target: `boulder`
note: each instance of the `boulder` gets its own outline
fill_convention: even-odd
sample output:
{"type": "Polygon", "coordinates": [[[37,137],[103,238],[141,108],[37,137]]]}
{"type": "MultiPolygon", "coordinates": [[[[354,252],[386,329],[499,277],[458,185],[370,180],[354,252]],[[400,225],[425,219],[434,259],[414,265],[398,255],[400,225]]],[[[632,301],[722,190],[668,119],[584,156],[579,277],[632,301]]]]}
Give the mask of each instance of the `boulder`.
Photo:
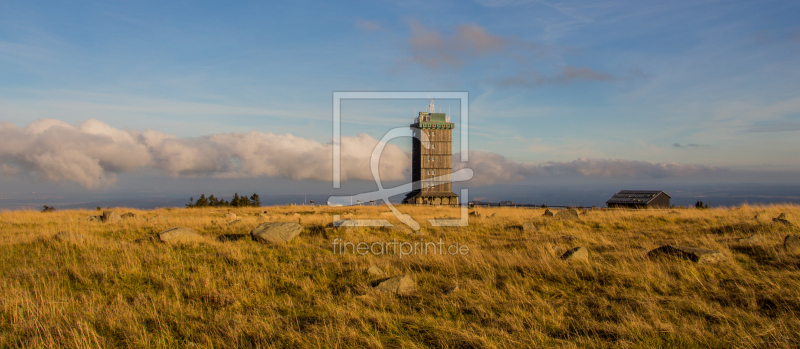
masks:
{"type": "Polygon", "coordinates": [[[80,244],[84,243],[87,239],[85,235],[77,233],[74,233],[66,231],[61,231],[53,236],[54,239],[59,241],[80,244]]]}
{"type": "Polygon", "coordinates": [[[111,211],[103,211],[103,213],[101,217],[101,220],[105,223],[116,223],[121,222],[122,218],[118,213],[111,211]]]}
{"type": "Polygon", "coordinates": [[[577,210],[573,209],[566,209],[568,210],[559,211],[559,212],[555,214],[554,218],[564,220],[580,220],[580,218],[577,210]]]}
{"type": "Polygon", "coordinates": [[[554,215],[554,213],[548,209],[546,209],[542,216],[549,217],[553,217],[554,215]]]}
{"type": "Polygon", "coordinates": [[[291,240],[302,232],[303,228],[300,224],[292,222],[275,222],[273,223],[263,223],[251,231],[251,236],[254,241],[264,242],[279,243],[285,242],[291,240]]]}
{"type": "Polygon", "coordinates": [[[532,222],[526,222],[522,224],[522,230],[526,232],[538,232],[538,228],[536,224],[532,222]]]}
{"type": "Polygon", "coordinates": [[[800,236],[792,235],[787,235],[784,240],[784,246],[785,250],[790,251],[800,251],[800,236]]]}
{"type": "Polygon", "coordinates": [[[223,216],[227,219],[236,219],[236,217],[237,217],[235,213],[227,213],[223,216]]]}
{"type": "Polygon", "coordinates": [[[476,210],[474,211],[469,212],[469,216],[473,216],[478,217],[482,215],[479,213],[480,212],[476,210]]]}
{"type": "Polygon", "coordinates": [[[714,263],[726,258],[721,252],[714,250],[691,247],[672,245],[666,245],[649,251],[647,256],[653,259],[667,257],[675,257],[692,261],[698,263],[714,263]]]}
{"type": "Polygon", "coordinates": [[[373,288],[377,291],[381,292],[399,294],[401,295],[413,293],[415,291],[416,285],[415,281],[408,275],[400,276],[389,278],[381,282],[373,288]]]}
{"type": "Polygon", "coordinates": [[[588,261],[588,250],[584,247],[575,247],[565,252],[559,259],[572,261],[574,260],[583,261],[588,261]]]}
{"type": "Polygon", "coordinates": [[[793,221],[791,216],[789,214],[785,213],[781,213],[779,216],[773,219],[774,222],[781,223],[790,226],[792,226],[793,221]]]}
{"type": "Polygon", "coordinates": [[[738,243],[748,244],[752,244],[762,242],[762,237],[758,234],[754,234],[750,236],[745,238],[741,238],[736,240],[738,243]]]}
{"type": "Polygon", "coordinates": [[[139,218],[138,215],[135,214],[130,212],[128,212],[121,215],[121,218],[126,220],[131,219],[135,220],[139,218]]]}
{"type": "Polygon", "coordinates": [[[159,240],[165,243],[191,243],[204,242],[206,241],[205,237],[204,237],[193,230],[188,228],[178,227],[174,227],[160,232],[158,235],[159,240]]]}
{"type": "Polygon", "coordinates": [[[382,276],[385,274],[384,273],[381,269],[374,265],[372,265],[366,271],[368,275],[373,276],[382,276]]]}

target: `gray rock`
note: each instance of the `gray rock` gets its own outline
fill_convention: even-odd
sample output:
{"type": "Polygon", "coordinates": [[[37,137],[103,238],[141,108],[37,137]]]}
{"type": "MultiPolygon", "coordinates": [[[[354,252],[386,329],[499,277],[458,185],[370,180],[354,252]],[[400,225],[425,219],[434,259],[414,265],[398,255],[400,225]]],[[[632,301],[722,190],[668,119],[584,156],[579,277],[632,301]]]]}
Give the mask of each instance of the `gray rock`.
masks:
{"type": "Polygon", "coordinates": [[[538,232],[539,229],[538,228],[536,224],[532,222],[524,222],[522,226],[523,229],[522,230],[526,232],[538,232]]]}
{"type": "Polygon", "coordinates": [[[749,244],[753,244],[762,242],[762,237],[758,234],[754,234],[750,236],[745,238],[741,238],[736,240],[738,243],[749,244]]]}
{"type": "Polygon", "coordinates": [[[130,219],[135,220],[139,218],[138,215],[137,215],[133,213],[129,212],[121,215],[121,218],[126,220],[130,219]]]}
{"type": "Polygon", "coordinates": [[[236,219],[236,214],[232,213],[227,213],[223,216],[227,219],[236,219]]]}
{"type": "Polygon", "coordinates": [[[546,209],[542,216],[549,217],[553,217],[554,215],[554,213],[548,209],[546,209]]]}
{"type": "Polygon", "coordinates": [[[388,293],[401,294],[399,295],[409,294],[414,292],[416,288],[416,284],[414,280],[408,275],[404,275],[402,276],[392,277],[381,282],[376,286],[374,288],[376,291],[388,293]]]}
{"type": "Polygon", "coordinates": [[[166,243],[190,243],[207,242],[206,238],[199,234],[193,230],[188,228],[178,227],[174,227],[160,232],[158,235],[159,240],[166,243]]]}
{"type": "Polygon", "coordinates": [[[303,228],[300,224],[292,222],[275,222],[273,223],[263,223],[251,231],[251,236],[254,241],[264,242],[279,243],[285,242],[291,240],[302,232],[303,228]]]}
{"type": "Polygon", "coordinates": [[[800,236],[792,235],[787,235],[784,240],[784,246],[785,250],[790,251],[800,251],[800,236]]]}
{"type": "Polygon", "coordinates": [[[242,223],[243,222],[239,219],[233,221],[229,223],[227,224],[229,225],[234,225],[242,223]]]}
{"type": "Polygon", "coordinates": [[[74,233],[66,231],[61,231],[54,235],[53,238],[59,241],[80,244],[84,243],[87,239],[86,236],[78,233],[74,233]]]}
{"type": "Polygon", "coordinates": [[[779,216],[773,219],[774,222],[781,223],[786,225],[791,226],[793,225],[793,221],[791,216],[789,214],[785,213],[781,213],[779,216]]]}
{"type": "Polygon", "coordinates": [[[92,222],[93,221],[101,221],[101,216],[90,215],[86,217],[85,220],[88,221],[92,222]]]}
{"type": "Polygon", "coordinates": [[[573,261],[575,260],[580,261],[588,261],[588,250],[584,247],[575,247],[565,252],[559,259],[573,261]]]}
{"type": "Polygon", "coordinates": [[[479,213],[480,212],[476,210],[474,211],[469,212],[469,216],[473,216],[478,217],[482,215],[479,213]]]}
{"type": "Polygon", "coordinates": [[[555,214],[554,218],[564,220],[580,220],[580,218],[577,210],[573,209],[566,209],[568,210],[559,211],[559,212],[555,214]]]}
{"type": "Polygon", "coordinates": [[[672,245],[665,245],[648,252],[648,256],[652,259],[667,257],[675,257],[692,261],[698,263],[714,263],[726,258],[721,252],[714,250],[691,247],[672,245]]]}
{"type": "Polygon", "coordinates": [[[116,223],[121,222],[122,218],[118,213],[111,211],[103,211],[103,215],[101,216],[101,220],[105,223],[116,223]]]}
{"type": "Polygon", "coordinates": [[[376,266],[372,265],[367,270],[367,274],[373,276],[382,276],[385,274],[384,273],[381,269],[376,266]]]}

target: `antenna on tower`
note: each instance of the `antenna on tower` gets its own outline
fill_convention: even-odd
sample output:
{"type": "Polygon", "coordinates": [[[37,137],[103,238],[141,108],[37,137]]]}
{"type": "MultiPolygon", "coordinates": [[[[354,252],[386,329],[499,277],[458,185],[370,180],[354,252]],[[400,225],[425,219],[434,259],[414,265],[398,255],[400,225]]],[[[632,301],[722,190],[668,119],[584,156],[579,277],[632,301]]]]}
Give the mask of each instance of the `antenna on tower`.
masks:
{"type": "Polygon", "coordinates": [[[435,99],[430,99],[429,102],[430,102],[429,107],[429,113],[435,113],[434,100],[435,99]]]}

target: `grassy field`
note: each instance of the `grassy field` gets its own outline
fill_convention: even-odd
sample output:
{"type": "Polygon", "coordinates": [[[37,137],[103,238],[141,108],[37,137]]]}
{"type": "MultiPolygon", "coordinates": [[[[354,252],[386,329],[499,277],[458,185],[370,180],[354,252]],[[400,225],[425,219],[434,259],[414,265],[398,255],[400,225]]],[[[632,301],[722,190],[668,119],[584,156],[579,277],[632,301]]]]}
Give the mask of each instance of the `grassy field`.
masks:
{"type": "MultiPolygon", "coordinates": [[[[424,221],[421,234],[365,228],[339,229],[325,227],[336,213],[350,219],[382,218],[397,223],[384,207],[311,208],[298,206],[243,209],[163,209],[150,212],[116,208],[117,213],[133,212],[141,217],[112,224],[85,220],[96,211],[58,211],[50,213],[18,211],[0,213],[0,347],[133,347],[138,348],[285,347],[498,348],[535,347],[800,348],[800,252],[783,250],[783,238],[799,232],[797,227],[752,218],[759,212],[773,218],[784,212],[800,217],[800,206],[739,207],[730,209],[620,210],[593,210],[570,222],[542,216],[543,209],[478,209],[493,218],[472,218],[467,228],[433,228],[424,221]],[[334,253],[333,242],[377,242],[396,240],[400,242],[440,242],[468,246],[468,254],[363,255],[334,253]],[[262,222],[301,222],[305,231],[291,242],[274,246],[245,239],[221,242],[218,235],[247,233],[262,222]],[[716,264],[699,264],[682,260],[649,260],[646,252],[668,243],[719,250],[728,258],[716,264]],[[378,292],[371,287],[378,278],[365,272],[373,265],[382,269],[387,277],[408,274],[416,281],[416,292],[403,295],[378,292]],[[188,227],[207,237],[208,242],[190,245],[171,245],[158,242],[135,242],[171,227],[188,227]],[[561,253],[578,245],[589,249],[589,262],[560,260],[561,253]],[[61,230],[85,235],[84,242],[61,241],[52,237],[61,230]],[[755,244],[737,244],[736,239],[759,233],[763,241],[755,244]],[[517,227],[525,222],[534,222],[539,231],[524,231],[517,227]],[[234,212],[242,222],[233,224],[223,215],[234,212]],[[255,214],[266,211],[269,218],[255,214]]],[[[458,217],[457,209],[401,207],[419,221],[437,217],[458,217]]]]}

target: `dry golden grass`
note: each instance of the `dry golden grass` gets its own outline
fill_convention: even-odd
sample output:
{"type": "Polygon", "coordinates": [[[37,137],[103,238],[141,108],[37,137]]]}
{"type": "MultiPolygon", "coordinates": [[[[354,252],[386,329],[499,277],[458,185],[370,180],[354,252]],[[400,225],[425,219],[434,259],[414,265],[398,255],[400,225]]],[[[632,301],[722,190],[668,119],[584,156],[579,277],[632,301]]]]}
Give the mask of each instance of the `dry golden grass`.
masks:
{"type": "MultiPolygon", "coordinates": [[[[133,212],[143,216],[165,215],[162,221],[130,220],[115,224],[84,221],[96,211],[0,212],[0,347],[126,347],[149,348],[180,347],[443,347],[447,348],[520,347],[667,347],[738,347],[787,348],[800,346],[800,255],[783,250],[782,241],[787,234],[797,234],[797,228],[752,220],[759,211],[774,217],[783,211],[800,217],[798,206],[743,207],[732,209],[688,210],[593,210],[576,222],[541,217],[542,209],[479,209],[484,214],[498,213],[496,218],[475,218],[464,228],[432,228],[423,221],[423,236],[365,228],[344,231],[325,227],[335,213],[354,212],[349,218],[380,218],[397,221],[382,214],[386,207],[318,208],[295,217],[293,212],[310,211],[309,207],[275,207],[233,210],[243,223],[227,226],[226,209],[167,209],[151,211],[115,209],[118,213],[133,212]],[[439,241],[468,245],[469,255],[366,256],[333,254],[332,243],[337,237],[345,241],[439,241]],[[298,238],[284,245],[259,244],[248,239],[221,243],[214,238],[224,234],[245,234],[266,219],[253,214],[268,210],[272,221],[300,221],[306,229],[298,238]],[[729,258],[719,264],[698,264],[677,260],[648,260],[645,252],[666,243],[717,249],[729,258]],[[389,276],[409,274],[417,281],[416,293],[404,296],[376,293],[370,286],[375,279],[364,272],[375,264],[389,276]],[[209,239],[206,244],[176,246],[158,243],[131,243],[173,226],[191,227],[209,239]],[[564,262],[558,258],[565,250],[580,245],[590,250],[590,262],[564,262]],[[61,242],[51,237],[61,230],[87,235],[85,243],[61,242]],[[759,233],[765,241],[749,247],[731,240],[759,233]],[[540,226],[535,234],[514,227],[528,220],[540,226]],[[449,294],[443,291],[457,284],[459,289],[449,294]]],[[[459,214],[454,208],[402,208],[418,220],[459,214]]]]}

